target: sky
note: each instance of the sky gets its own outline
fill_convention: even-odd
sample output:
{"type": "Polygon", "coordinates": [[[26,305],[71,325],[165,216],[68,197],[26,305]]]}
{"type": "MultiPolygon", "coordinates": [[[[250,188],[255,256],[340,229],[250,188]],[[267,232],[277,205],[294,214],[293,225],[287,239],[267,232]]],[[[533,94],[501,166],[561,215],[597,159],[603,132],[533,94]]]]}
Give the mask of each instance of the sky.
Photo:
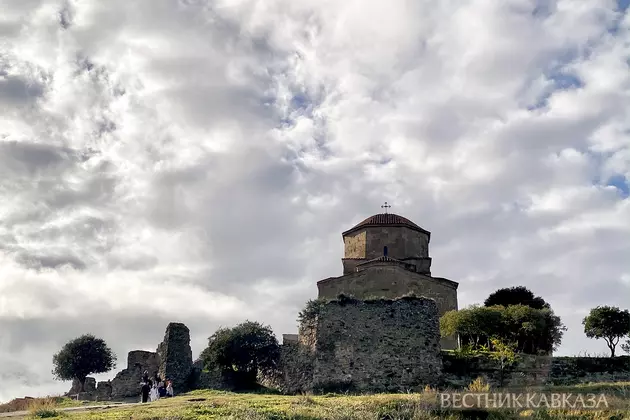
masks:
{"type": "Polygon", "coordinates": [[[497,288],[524,285],[549,302],[568,328],[557,355],[605,354],[605,343],[584,337],[581,321],[592,306],[630,306],[630,19],[627,0],[441,0],[318,0],[0,0],[0,393],[0,400],[65,392],[71,384],[52,380],[52,356],[68,340],[88,332],[105,339],[119,357],[116,371],[96,377],[102,381],[126,366],[126,352],[135,349],[155,350],[169,322],[184,322],[190,329],[194,358],[217,328],[252,320],[271,326],[277,335],[297,332],[297,312],[317,294],[317,280],[342,274],[342,231],[380,211],[382,203],[431,232],[432,274],[459,282],[459,307],[480,303],[497,288]]]}

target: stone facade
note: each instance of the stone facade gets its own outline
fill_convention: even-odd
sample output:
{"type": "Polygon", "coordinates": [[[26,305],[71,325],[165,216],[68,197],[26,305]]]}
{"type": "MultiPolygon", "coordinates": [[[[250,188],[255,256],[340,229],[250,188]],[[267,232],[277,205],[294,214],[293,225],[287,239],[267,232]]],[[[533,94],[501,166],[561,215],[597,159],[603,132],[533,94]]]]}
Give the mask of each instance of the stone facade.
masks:
{"type": "Polygon", "coordinates": [[[392,300],[384,299],[369,301],[346,299],[321,302],[316,313],[301,323],[298,343],[291,341],[283,346],[281,387],[285,392],[347,390],[373,392],[386,391],[391,392],[422,388],[426,385],[435,385],[441,376],[441,365],[437,306],[432,299],[411,297],[392,300]]]}
{"type": "Polygon", "coordinates": [[[624,356],[612,358],[578,357],[556,357],[519,354],[515,364],[501,371],[499,363],[483,355],[475,355],[466,357],[449,352],[443,352],[443,369],[442,386],[447,387],[460,388],[465,387],[477,378],[481,377],[494,387],[510,387],[514,388],[549,385],[575,385],[584,383],[609,382],[630,382],[630,356],[624,356]]]}
{"type": "MultiPolygon", "coordinates": [[[[359,271],[342,277],[327,279],[318,282],[319,298],[326,299],[332,299],[341,294],[352,296],[358,299],[381,297],[392,299],[409,293],[434,299],[437,305],[439,317],[442,316],[445,312],[458,309],[457,296],[457,284],[449,280],[426,276],[409,271],[397,265],[387,264],[375,265],[370,269],[359,271]]],[[[447,349],[457,348],[457,338],[442,338],[441,343],[442,348],[447,349]]]]}
{"type": "MultiPolygon", "coordinates": [[[[457,293],[458,283],[447,279],[431,276],[431,260],[429,253],[430,232],[426,231],[407,219],[394,214],[381,214],[370,217],[342,234],[344,242],[343,275],[338,277],[331,277],[317,282],[318,297],[322,299],[332,299],[341,294],[361,299],[381,297],[391,299],[409,294],[431,298],[436,301],[439,317],[448,311],[458,310],[457,293]]],[[[453,349],[457,347],[457,337],[448,337],[441,339],[442,349],[453,349]]]]}
{"type": "Polygon", "coordinates": [[[418,265],[414,269],[421,273],[430,274],[431,259],[428,254],[429,234],[422,233],[405,227],[391,227],[380,226],[376,227],[370,227],[346,234],[343,238],[344,242],[344,257],[342,261],[344,269],[343,274],[353,273],[356,264],[380,257],[386,254],[393,259],[402,260],[413,260],[418,265]]]}

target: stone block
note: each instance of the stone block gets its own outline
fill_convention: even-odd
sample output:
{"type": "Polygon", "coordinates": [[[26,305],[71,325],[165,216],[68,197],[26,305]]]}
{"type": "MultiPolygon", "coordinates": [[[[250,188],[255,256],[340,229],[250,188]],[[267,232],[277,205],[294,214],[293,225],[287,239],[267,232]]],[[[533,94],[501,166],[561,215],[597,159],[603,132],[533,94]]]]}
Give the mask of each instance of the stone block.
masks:
{"type": "Polygon", "coordinates": [[[100,381],[97,385],[95,394],[96,398],[96,401],[108,401],[112,399],[112,388],[111,381],[100,381]]]}

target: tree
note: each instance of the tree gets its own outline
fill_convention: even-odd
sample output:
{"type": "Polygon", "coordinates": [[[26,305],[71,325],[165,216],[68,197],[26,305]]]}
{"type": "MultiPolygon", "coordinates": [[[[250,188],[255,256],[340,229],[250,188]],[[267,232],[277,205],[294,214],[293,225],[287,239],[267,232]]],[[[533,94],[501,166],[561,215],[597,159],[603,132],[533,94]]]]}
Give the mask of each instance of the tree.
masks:
{"type": "Polygon", "coordinates": [[[56,380],[78,380],[81,385],[81,391],[84,390],[85,381],[88,375],[108,372],[116,367],[116,357],[105,341],[90,334],[85,334],[66,343],[58,353],[54,354],[53,359],[53,364],[54,368],[52,372],[56,380]]]}
{"type": "Polygon", "coordinates": [[[497,338],[492,338],[491,341],[493,351],[490,356],[491,358],[499,363],[500,371],[500,382],[499,386],[504,387],[505,372],[507,368],[511,366],[516,362],[517,358],[515,351],[516,347],[516,343],[505,343],[497,338]]]}
{"type": "Polygon", "coordinates": [[[625,343],[621,345],[622,350],[626,353],[630,354],[630,339],[625,342],[625,343]]]}
{"type": "Polygon", "coordinates": [[[611,357],[615,357],[615,349],[620,339],[630,334],[630,312],[627,310],[622,310],[617,307],[601,306],[592,309],[587,317],[583,319],[584,331],[588,338],[604,339],[611,352],[611,357]]]}
{"type": "Polygon", "coordinates": [[[458,335],[463,346],[469,346],[476,350],[492,348],[492,339],[496,339],[506,343],[515,343],[515,350],[521,353],[534,354],[542,353],[547,354],[555,350],[561,341],[563,333],[566,329],[559,318],[549,309],[536,309],[522,305],[482,307],[475,306],[457,311],[449,311],[440,320],[440,328],[442,336],[458,335]]]}
{"type": "Polygon", "coordinates": [[[280,355],[280,347],[270,327],[262,325],[256,322],[247,321],[233,328],[222,328],[216,331],[209,339],[209,346],[200,354],[206,369],[220,368],[226,380],[231,381],[236,388],[245,389],[251,389],[255,387],[259,373],[269,373],[274,371],[277,367],[280,355]]]}
{"type": "Polygon", "coordinates": [[[471,346],[474,350],[483,345],[490,346],[490,338],[498,333],[497,326],[501,323],[502,317],[501,308],[487,308],[472,305],[471,307],[457,311],[448,311],[440,320],[440,328],[442,336],[446,337],[458,335],[462,344],[471,346]]]}
{"type": "Polygon", "coordinates": [[[552,310],[548,308],[538,309],[523,305],[511,305],[502,308],[503,319],[499,327],[501,330],[497,336],[508,342],[516,342],[518,351],[527,354],[549,354],[556,350],[561,342],[563,334],[566,328],[562,323],[560,318],[554,314],[552,310]]]}
{"type": "Polygon", "coordinates": [[[515,287],[499,289],[490,295],[484,302],[484,306],[488,307],[495,306],[524,305],[536,309],[549,309],[550,306],[542,297],[536,296],[528,289],[522,286],[517,286],[515,287]]]}

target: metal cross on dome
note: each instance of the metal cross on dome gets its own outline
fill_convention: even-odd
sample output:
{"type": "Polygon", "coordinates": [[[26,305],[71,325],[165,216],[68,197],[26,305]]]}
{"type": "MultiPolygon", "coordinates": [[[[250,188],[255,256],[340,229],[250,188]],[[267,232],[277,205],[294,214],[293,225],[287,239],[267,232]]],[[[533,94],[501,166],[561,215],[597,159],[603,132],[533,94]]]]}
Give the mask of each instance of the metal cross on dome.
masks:
{"type": "Polygon", "coordinates": [[[389,213],[388,212],[388,209],[392,206],[387,204],[389,203],[385,202],[384,205],[383,205],[380,207],[385,209],[385,214],[389,213]]]}

